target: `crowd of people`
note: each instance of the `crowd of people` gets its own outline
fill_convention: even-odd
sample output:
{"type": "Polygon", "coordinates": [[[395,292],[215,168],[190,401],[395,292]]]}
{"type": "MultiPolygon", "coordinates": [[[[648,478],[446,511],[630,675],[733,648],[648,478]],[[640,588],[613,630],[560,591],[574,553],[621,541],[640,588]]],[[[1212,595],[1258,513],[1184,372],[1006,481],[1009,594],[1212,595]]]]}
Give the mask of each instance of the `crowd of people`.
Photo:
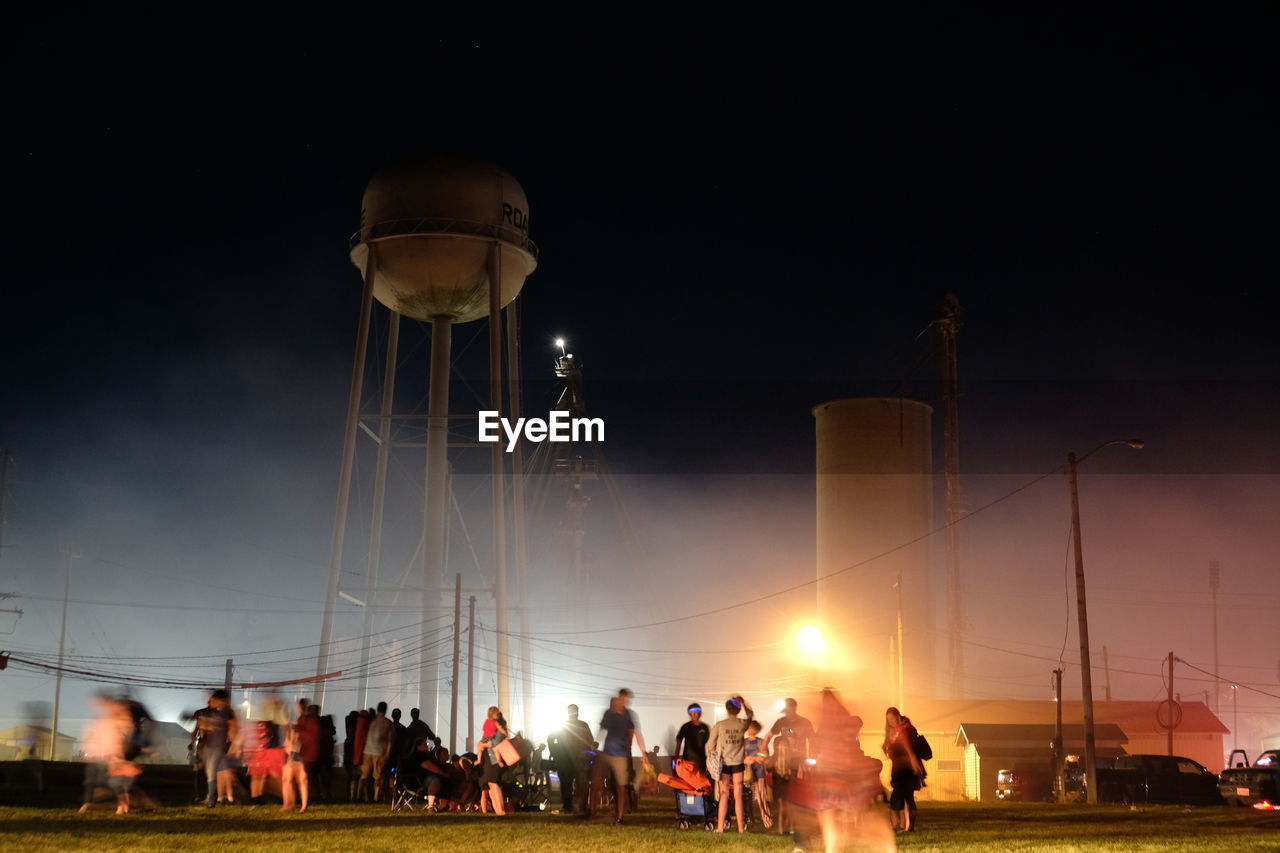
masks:
{"type": "MultiPolygon", "coordinates": [[[[599,741],[575,704],[568,706],[566,721],[537,747],[510,729],[500,708],[489,707],[474,752],[451,753],[414,708],[406,725],[399,708],[388,711],[387,703],[346,714],[341,752],[347,802],[390,802],[410,797],[432,811],[491,811],[502,816],[521,804],[512,789],[550,788],[548,770],[556,773],[563,812],[587,817],[606,809],[616,824],[623,824],[641,792],[658,787],[652,758],[631,707],[633,694],[625,688],[612,697],[598,724],[599,741]]],[[[928,745],[898,708],[887,708],[881,753],[889,763],[889,793],[880,783],[883,761],[865,754],[861,745],[862,719],[849,713],[830,691],[824,693],[821,728],[800,714],[796,699],[786,699],[779,715],[767,729],[742,695],[724,701],[724,718],[708,726],[701,704],[689,704],[686,720],[676,734],[672,768],[681,770],[678,790],[694,790],[704,781],[714,806],[707,816],[719,833],[730,823],[742,833],[753,820],[780,833],[802,833],[797,815],[861,814],[882,797],[888,803],[891,827],[901,833],[916,830],[915,794],[925,783],[928,745]]],[[[306,811],[314,801],[332,802],[338,734],[333,719],[304,698],[288,709],[279,699],[267,699],[253,719],[239,719],[226,691],[214,690],[204,707],[186,716],[193,722],[191,761],[196,780],[204,783],[200,799],[207,805],[263,802],[268,795],[280,798],[282,810],[306,811]]],[[[129,812],[131,790],[142,769],[138,760],[146,750],[145,711],[138,703],[99,696],[97,719],[86,732],[85,809],[103,787],[114,795],[118,813],[129,812]]]]}

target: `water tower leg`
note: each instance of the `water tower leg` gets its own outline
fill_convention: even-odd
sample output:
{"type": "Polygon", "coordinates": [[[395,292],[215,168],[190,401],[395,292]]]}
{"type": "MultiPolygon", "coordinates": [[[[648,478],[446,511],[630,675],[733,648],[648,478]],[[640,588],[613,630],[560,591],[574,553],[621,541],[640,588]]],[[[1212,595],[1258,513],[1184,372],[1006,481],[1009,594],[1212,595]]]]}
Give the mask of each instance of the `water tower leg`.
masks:
{"type": "MultiPolygon", "coordinates": [[[[491,475],[493,566],[495,577],[497,682],[498,706],[506,713],[511,714],[509,684],[509,643],[507,617],[507,556],[505,498],[505,451],[500,441],[492,445],[491,458],[491,475]]],[[[495,241],[491,246],[489,262],[489,288],[490,408],[503,416],[502,357],[503,344],[501,298],[501,244],[495,241]]]]}
{"type": "Polygon", "coordinates": [[[447,561],[447,533],[450,517],[449,499],[448,422],[452,319],[447,316],[433,317],[429,383],[426,476],[424,511],[424,569],[421,609],[422,626],[420,659],[419,704],[423,718],[439,732],[438,705],[437,651],[426,648],[427,621],[435,615],[443,585],[447,561]]]}
{"type": "MultiPolygon", "coordinates": [[[[513,447],[512,458],[513,553],[519,613],[522,716],[526,733],[534,724],[532,677],[532,652],[529,640],[529,593],[527,572],[526,481],[522,439],[513,447]]],[[[508,375],[508,396],[511,413],[510,418],[514,421],[522,417],[521,382],[520,373],[517,298],[505,310],[507,323],[506,328],[508,375]]]]}
{"type": "MultiPolygon", "coordinates": [[[[321,636],[317,654],[317,677],[324,675],[329,666],[335,608],[341,571],[356,442],[372,308],[374,278],[377,265],[377,243],[369,243],[367,254],[347,415],[345,427],[335,518],[331,541],[330,572],[326,593],[321,636]]],[[[324,707],[325,681],[318,681],[316,691],[316,702],[324,707]]]]}
{"type": "Polygon", "coordinates": [[[387,348],[383,378],[383,387],[378,428],[378,445],[376,463],[364,614],[360,669],[356,693],[357,707],[369,708],[368,684],[375,604],[379,575],[387,476],[391,439],[391,417],[394,398],[400,318],[399,313],[391,312],[388,325],[387,348]]]}

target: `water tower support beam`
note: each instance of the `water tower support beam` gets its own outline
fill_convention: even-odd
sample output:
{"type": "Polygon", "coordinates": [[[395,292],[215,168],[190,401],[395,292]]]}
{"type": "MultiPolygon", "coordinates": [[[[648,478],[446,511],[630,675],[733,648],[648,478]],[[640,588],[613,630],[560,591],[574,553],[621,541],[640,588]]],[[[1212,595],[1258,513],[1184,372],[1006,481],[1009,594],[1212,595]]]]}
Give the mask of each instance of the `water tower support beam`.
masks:
{"type": "Polygon", "coordinates": [[[421,613],[422,627],[419,674],[419,705],[423,718],[439,732],[438,707],[437,653],[426,641],[426,627],[440,602],[447,563],[447,533],[450,519],[448,441],[449,387],[451,364],[451,344],[452,318],[442,315],[433,318],[429,374],[426,467],[426,491],[424,505],[424,572],[421,599],[421,613]]]}
{"type": "MultiPolygon", "coordinates": [[[[505,452],[501,442],[491,444],[492,556],[495,579],[497,683],[498,706],[506,713],[511,713],[509,686],[509,643],[507,617],[507,563],[505,477],[505,452]]],[[[501,243],[495,241],[491,246],[489,260],[489,344],[490,366],[490,408],[498,413],[500,419],[503,415],[502,350],[503,344],[501,294],[501,243]]]]}
{"type": "MultiPolygon", "coordinates": [[[[362,393],[373,299],[373,286],[377,261],[377,244],[369,243],[365,266],[353,368],[344,436],[335,518],[331,541],[330,570],[326,593],[321,635],[317,655],[317,677],[329,672],[330,650],[332,645],[334,614],[343,559],[343,551],[362,393]]],[[[325,681],[320,679],[317,683],[316,703],[324,707],[325,681]]]]}
{"type": "Polygon", "coordinates": [[[360,671],[356,693],[358,707],[369,708],[368,681],[376,594],[379,578],[387,473],[391,444],[391,421],[396,377],[400,316],[397,312],[391,312],[388,324],[387,347],[377,440],[377,450],[369,552],[367,564],[365,605],[363,623],[360,671]]]}
{"type": "MultiPolygon", "coordinates": [[[[512,450],[513,552],[519,610],[522,709],[525,731],[533,726],[532,667],[532,652],[529,640],[529,602],[526,512],[526,485],[523,437],[512,450]]],[[[505,309],[508,371],[508,399],[511,411],[510,418],[515,423],[522,415],[521,382],[517,298],[505,309]]]]}

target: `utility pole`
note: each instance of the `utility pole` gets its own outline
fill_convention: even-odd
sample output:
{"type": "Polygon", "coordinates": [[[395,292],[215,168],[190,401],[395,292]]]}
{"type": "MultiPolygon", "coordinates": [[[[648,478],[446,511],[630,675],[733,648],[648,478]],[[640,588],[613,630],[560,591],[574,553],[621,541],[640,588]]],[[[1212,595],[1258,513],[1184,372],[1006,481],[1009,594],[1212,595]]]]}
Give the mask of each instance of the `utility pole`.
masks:
{"type": "Polygon", "coordinates": [[[1078,485],[1078,466],[1099,451],[1112,446],[1124,445],[1137,450],[1146,446],[1142,439],[1117,439],[1101,443],[1078,459],[1074,452],[1067,453],[1066,472],[1069,485],[1071,509],[1073,547],[1075,557],[1076,597],[1080,654],[1086,791],[1087,803],[1094,806],[1098,803],[1096,755],[1091,659],[1089,642],[1086,591],[1083,557],[1078,485]]]}
{"type": "Polygon", "coordinates": [[[474,747],[473,738],[475,728],[474,713],[475,709],[474,688],[474,659],[475,637],[475,620],[476,600],[475,596],[469,596],[468,648],[467,653],[467,730],[465,741],[467,752],[472,752],[474,747]]]}
{"type": "Polygon", "coordinates": [[[1175,657],[1172,651],[1168,653],[1167,704],[1168,717],[1167,722],[1167,755],[1174,756],[1174,731],[1175,723],[1174,710],[1175,706],[1174,685],[1174,665],[1175,657]]]}
{"type": "Polygon", "coordinates": [[[890,635],[888,641],[887,678],[887,682],[890,686],[890,702],[896,701],[901,702],[891,697],[897,697],[897,679],[896,677],[897,655],[894,636],[890,635]]]}
{"type": "Polygon", "coordinates": [[[1105,644],[1103,647],[1104,667],[1105,680],[1104,683],[1104,692],[1105,702],[1112,702],[1111,679],[1111,672],[1109,662],[1109,655],[1108,648],[1105,644]]]}
{"type": "Polygon", "coordinates": [[[56,743],[59,723],[61,690],[64,662],[66,627],[70,578],[74,560],[81,556],[79,551],[72,550],[69,546],[64,546],[59,550],[64,556],[64,594],[62,603],[58,658],[58,669],[55,680],[55,694],[52,715],[52,722],[47,756],[47,760],[52,761],[56,759],[56,743]]]}
{"type": "Polygon", "coordinates": [[[1233,745],[1233,750],[1239,749],[1239,729],[1238,706],[1237,702],[1238,698],[1238,685],[1231,685],[1232,695],[1233,725],[1232,727],[1233,745]]]}
{"type": "Polygon", "coordinates": [[[228,698],[230,702],[233,676],[233,658],[228,658],[225,662],[224,689],[228,694],[228,698]]]}
{"type": "Polygon", "coordinates": [[[963,696],[963,615],[960,558],[959,522],[964,513],[964,504],[960,484],[958,418],[958,377],[956,335],[961,324],[958,298],[948,293],[944,298],[935,322],[941,369],[941,393],[944,469],[944,490],[947,526],[945,543],[949,645],[950,691],[953,699],[963,696]]]}
{"type": "Polygon", "coordinates": [[[1219,713],[1220,680],[1219,659],[1218,615],[1217,597],[1220,581],[1220,563],[1216,559],[1209,562],[1209,582],[1211,597],[1213,650],[1213,676],[1214,680],[1212,709],[1216,717],[1219,713]]]}
{"type": "Polygon", "coordinates": [[[455,577],[453,641],[450,724],[450,732],[449,749],[451,754],[456,754],[459,694],[460,657],[461,653],[460,633],[462,581],[460,572],[455,577]]]}
{"type": "Polygon", "coordinates": [[[1083,726],[1086,796],[1087,803],[1095,806],[1098,802],[1093,699],[1087,613],[1086,594],[1082,548],[1077,475],[1077,457],[1072,451],[1067,458],[1067,469],[1070,487],[1073,541],[1077,595],[1078,632],[1080,645],[1080,662],[1082,686],[1083,726]]]}
{"type": "Polygon", "coordinates": [[[905,680],[903,635],[904,631],[903,620],[903,594],[901,573],[899,572],[895,586],[897,591],[897,666],[898,704],[899,709],[903,709],[905,705],[905,680]]]}
{"type": "Polygon", "coordinates": [[[1062,684],[1063,670],[1059,668],[1053,671],[1054,677],[1056,714],[1055,723],[1054,752],[1054,770],[1057,792],[1058,803],[1066,803],[1065,782],[1065,747],[1063,733],[1062,684]]]}

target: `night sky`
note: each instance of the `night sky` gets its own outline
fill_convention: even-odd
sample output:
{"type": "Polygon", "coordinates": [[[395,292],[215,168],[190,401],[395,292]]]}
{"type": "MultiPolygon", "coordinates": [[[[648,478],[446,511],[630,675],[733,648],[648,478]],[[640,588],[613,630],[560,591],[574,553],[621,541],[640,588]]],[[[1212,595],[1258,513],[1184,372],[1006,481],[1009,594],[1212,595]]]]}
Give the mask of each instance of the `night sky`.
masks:
{"type": "MultiPolygon", "coordinates": [[[[1275,11],[1257,3],[1185,13],[1155,5],[1110,9],[915,8],[896,17],[622,11],[608,6],[576,15],[495,10],[465,17],[429,10],[268,15],[49,11],[11,24],[5,66],[8,271],[0,304],[0,444],[14,454],[0,583],[28,613],[0,646],[54,649],[60,542],[81,547],[86,599],[147,602],[154,610],[85,607],[72,632],[80,652],[145,654],[186,623],[162,604],[308,608],[281,626],[226,612],[182,646],[217,653],[238,637],[283,646],[316,641],[359,288],[346,251],[369,175],[408,151],[465,150],[500,163],[524,184],[541,259],[521,302],[525,374],[548,394],[552,337],[563,333],[586,365],[592,411],[607,418],[610,459],[635,482],[635,513],[664,561],[702,552],[707,538],[734,541],[749,597],[812,571],[812,404],[843,395],[938,392],[927,326],[943,293],[957,293],[966,313],[960,337],[963,467],[975,506],[1109,438],[1143,436],[1149,448],[1091,461],[1096,477],[1090,544],[1116,605],[1099,605],[1100,634],[1152,661],[1196,622],[1208,558],[1223,560],[1227,602],[1253,608],[1276,599],[1274,509],[1280,496],[1276,227],[1275,11]],[[758,475],[774,484],[753,497],[715,483],[758,475]],[[1124,610],[1160,587],[1158,604],[1124,610]],[[760,555],[791,551],[786,569],[760,555]]],[[[1053,486],[1039,500],[974,526],[974,635],[1055,646],[1060,638],[1065,491],[1053,486]],[[1004,556],[1025,575],[1020,606],[980,590],[1000,582],[1004,556]],[[1035,619],[1010,615],[1041,597],[1055,627],[1034,635],[1035,619]]],[[[1239,677],[1276,682],[1272,631],[1223,638],[1239,677]]],[[[993,656],[977,693],[1042,698],[1048,662],[1015,660],[1021,684],[998,683],[1010,662],[993,656]]],[[[0,717],[48,693],[46,680],[26,675],[30,696],[0,689],[0,717]]],[[[1131,698],[1150,698],[1160,681],[1134,677],[1131,698]]],[[[456,332],[460,343],[483,331],[479,322],[456,332]]]]}

